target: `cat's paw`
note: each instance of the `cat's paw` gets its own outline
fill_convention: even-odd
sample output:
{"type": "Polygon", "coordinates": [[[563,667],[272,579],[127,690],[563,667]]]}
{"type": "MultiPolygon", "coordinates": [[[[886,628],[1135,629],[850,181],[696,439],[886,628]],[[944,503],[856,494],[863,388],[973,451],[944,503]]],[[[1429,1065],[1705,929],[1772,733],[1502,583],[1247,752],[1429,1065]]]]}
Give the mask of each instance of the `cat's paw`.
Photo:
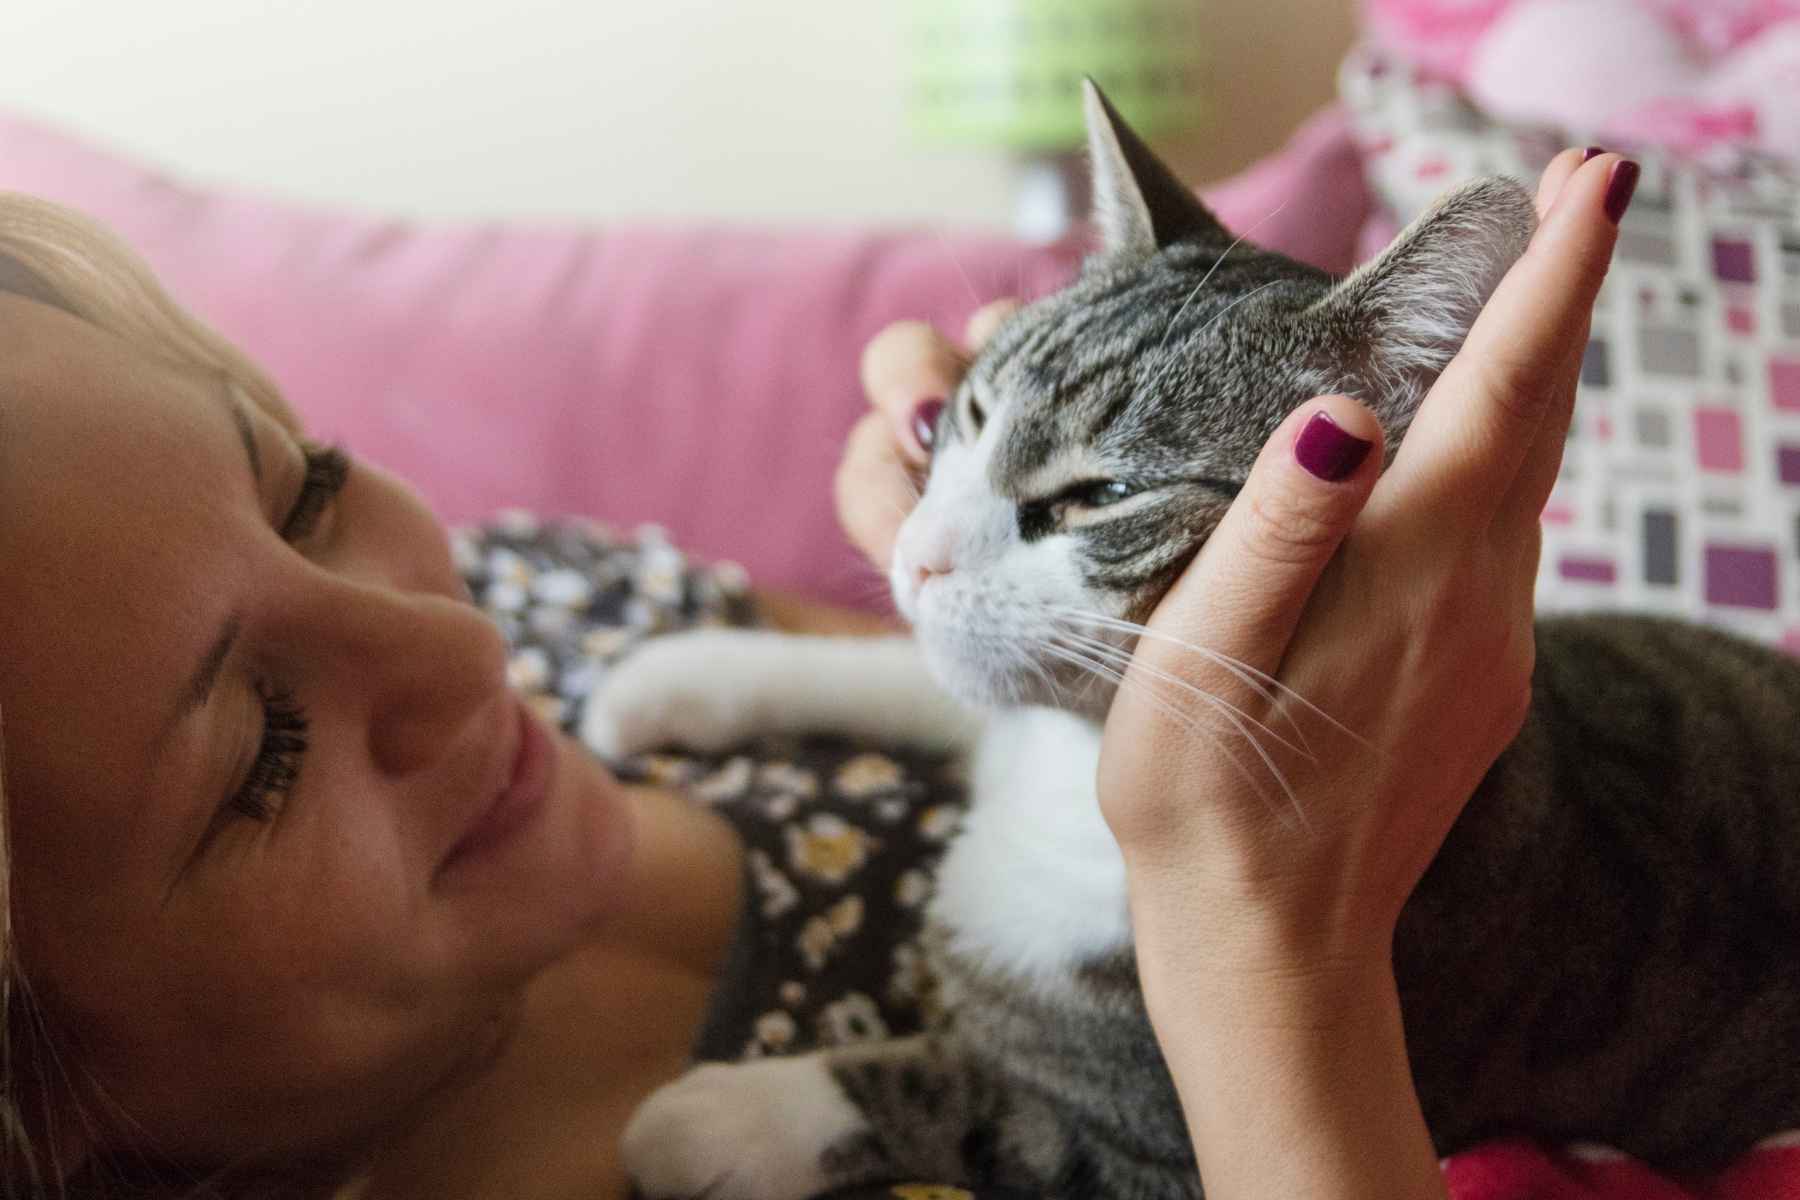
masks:
{"type": "Polygon", "coordinates": [[[744,659],[757,634],[735,630],[701,630],[670,635],[647,642],[612,667],[588,699],[579,728],[580,740],[603,758],[617,759],[654,748],[675,748],[704,753],[720,752],[754,735],[756,681],[733,667],[744,659]]]}
{"type": "Polygon", "coordinates": [[[869,1130],[868,1123],[835,1082],[821,1054],[743,1064],[700,1066],[653,1093],[631,1118],[619,1142],[624,1166],[637,1188],[651,1200],[678,1200],[704,1195],[712,1200],[803,1200],[847,1181],[835,1166],[848,1160],[869,1130]]]}

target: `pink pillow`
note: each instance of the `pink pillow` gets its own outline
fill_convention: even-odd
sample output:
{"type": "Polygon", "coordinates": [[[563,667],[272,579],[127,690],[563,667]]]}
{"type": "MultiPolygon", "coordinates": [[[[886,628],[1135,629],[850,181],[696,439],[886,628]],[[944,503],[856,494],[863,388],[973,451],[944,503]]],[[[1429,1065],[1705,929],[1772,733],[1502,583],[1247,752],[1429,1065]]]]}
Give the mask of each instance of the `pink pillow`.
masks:
{"type": "MultiPolygon", "coordinates": [[[[1026,247],[1000,237],[913,231],[780,232],[738,229],[410,223],[291,205],[228,189],[200,190],[28,120],[0,115],[0,186],[64,202],[109,224],[147,258],[173,293],[269,369],[314,431],[408,477],[449,522],[477,521],[504,505],[667,526],[675,543],[703,556],[737,559],[757,582],[850,602],[880,602],[881,585],[837,532],[830,486],[844,434],[865,408],[855,369],[862,344],[889,321],[918,316],[954,332],[979,303],[1004,294],[1042,295],[1076,270],[1079,246],[1026,247]]],[[[1222,217],[1241,227],[1263,220],[1254,238],[1343,271],[1367,204],[1341,116],[1329,112],[1303,131],[1287,154],[1215,193],[1222,217]]]]}

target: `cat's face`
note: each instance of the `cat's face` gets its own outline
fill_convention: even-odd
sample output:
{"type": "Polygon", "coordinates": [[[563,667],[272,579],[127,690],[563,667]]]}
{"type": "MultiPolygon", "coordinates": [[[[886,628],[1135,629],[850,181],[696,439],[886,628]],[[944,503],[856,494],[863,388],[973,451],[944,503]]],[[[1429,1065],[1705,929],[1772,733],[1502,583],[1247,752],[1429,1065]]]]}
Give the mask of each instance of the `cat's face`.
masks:
{"type": "Polygon", "coordinates": [[[939,680],[964,699],[985,704],[1044,704],[1102,714],[1135,636],[1127,623],[1142,620],[1218,523],[1269,435],[1288,413],[1314,395],[1343,390],[1372,405],[1396,444],[1425,389],[1462,340],[1474,315],[1527,240],[1534,222],[1529,201],[1516,186],[1492,181],[1466,188],[1408,230],[1383,257],[1340,284],[1321,272],[1234,239],[1166,172],[1093,90],[1088,116],[1103,247],[1074,285],[1015,314],[985,347],[941,418],[926,491],[900,532],[890,570],[892,590],[939,680]]]}

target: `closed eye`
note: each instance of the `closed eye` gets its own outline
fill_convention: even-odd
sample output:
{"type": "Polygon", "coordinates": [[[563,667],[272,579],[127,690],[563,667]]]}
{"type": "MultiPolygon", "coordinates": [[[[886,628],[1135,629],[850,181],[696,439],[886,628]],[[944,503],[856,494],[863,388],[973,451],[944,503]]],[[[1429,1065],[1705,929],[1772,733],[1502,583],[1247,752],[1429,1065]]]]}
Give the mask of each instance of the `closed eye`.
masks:
{"type": "Polygon", "coordinates": [[[1079,483],[1063,490],[1056,498],[1065,503],[1075,504],[1087,508],[1102,508],[1130,497],[1135,491],[1129,484],[1118,480],[1100,480],[1079,483]]]}
{"type": "Polygon", "coordinates": [[[1121,480],[1087,480],[1066,487],[1049,497],[1020,503],[1017,508],[1017,522],[1021,537],[1026,541],[1033,541],[1061,528],[1072,511],[1087,511],[1103,509],[1136,495],[1141,489],[1121,480]]]}
{"type": "Polygon", "coordinates": [[[305,470],[299,494],[279,530],[280,537],[289,542],[299,541],[311,533],[328,505],[344,488],[350,469],[349,457],[339,448],[304,442],[302,446],[305,470]]]}

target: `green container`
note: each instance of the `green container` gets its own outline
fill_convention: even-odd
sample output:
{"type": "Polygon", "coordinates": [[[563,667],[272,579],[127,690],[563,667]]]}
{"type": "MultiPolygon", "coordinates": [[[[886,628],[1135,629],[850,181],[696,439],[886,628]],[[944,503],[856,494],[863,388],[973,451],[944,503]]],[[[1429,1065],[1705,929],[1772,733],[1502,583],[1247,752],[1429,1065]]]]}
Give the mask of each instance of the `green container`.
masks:
{"type": "Polygon", "coordinates": [[[1083,76],[1092,76],[1135,128],[1147,134],[1190,128],[1205,121],[1200,0],[908,0],[912,74],[909,112],[914,130],[924,141],[948,145],[1009,148],[1029,152],[1059,152],[1080,145],[1084,136],[1079,86],[1083,76]]]}

